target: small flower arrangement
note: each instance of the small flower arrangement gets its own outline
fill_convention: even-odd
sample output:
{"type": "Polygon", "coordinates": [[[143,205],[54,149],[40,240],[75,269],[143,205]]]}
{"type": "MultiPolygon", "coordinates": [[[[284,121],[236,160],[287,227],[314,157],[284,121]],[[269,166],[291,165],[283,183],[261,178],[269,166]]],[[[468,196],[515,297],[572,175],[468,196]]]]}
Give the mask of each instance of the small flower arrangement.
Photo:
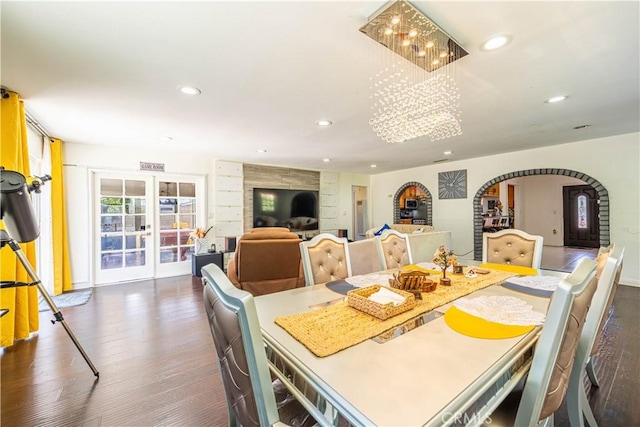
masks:
{"type": "Polygon", "coordinates": [[[453,250],[447,248],[441,244],[434,254],[433,263],[442,269],[443,273],[443,278],[446,278],[446,269],[450,266],[457,264],[457,258],[453,251],[453,250]]]}
{"type": "Polygon", "coordinates": [[[196,229],[192,231],[189,235],[189,238],[194,241],[194,240],[199,239],[205,238],[205,237],[209,231],[212,227],[208,227],[210,228],[206,230],[204,228],[200,227],[196,227],[196,229]]]}

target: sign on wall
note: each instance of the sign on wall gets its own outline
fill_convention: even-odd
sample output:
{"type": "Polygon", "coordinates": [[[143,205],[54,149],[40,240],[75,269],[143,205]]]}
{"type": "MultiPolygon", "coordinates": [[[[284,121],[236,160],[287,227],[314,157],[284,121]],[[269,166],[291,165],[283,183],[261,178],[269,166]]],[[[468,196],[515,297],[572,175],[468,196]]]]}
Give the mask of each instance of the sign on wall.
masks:
{"type": "Polygon", "coordinates": [[[149,171],[164,172],[165,170],[165,164],[163,163],[141,162],[140,163],[140,170],[145,171],[149,171]]]}

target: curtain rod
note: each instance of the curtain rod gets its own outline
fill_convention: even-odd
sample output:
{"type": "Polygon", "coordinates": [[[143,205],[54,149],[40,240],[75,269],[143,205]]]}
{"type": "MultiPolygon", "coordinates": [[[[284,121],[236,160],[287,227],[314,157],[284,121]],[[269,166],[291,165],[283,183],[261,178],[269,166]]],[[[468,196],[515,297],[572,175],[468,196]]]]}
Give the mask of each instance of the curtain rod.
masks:
{"type": "Polygon", "coordinates": [[[28,112],[25,107],[25,116],[27,124],[29,125],[35,130],[43,136],[51,140],[52,138],[47,130],[35,119],[33,115],[28,112]]]}
{"type": "MultiPolygon", "coordinates": [[[[28,112],[25,107],[25,118],[28,125],[29,125],[43,137],[47,138],[52,141],[52,138],[47,130],[37,121],[33,115],[28,112]]],[[[4,99],[8,98],[10,89],[3,86],[0,89],[0,96],[4,99]]]]}

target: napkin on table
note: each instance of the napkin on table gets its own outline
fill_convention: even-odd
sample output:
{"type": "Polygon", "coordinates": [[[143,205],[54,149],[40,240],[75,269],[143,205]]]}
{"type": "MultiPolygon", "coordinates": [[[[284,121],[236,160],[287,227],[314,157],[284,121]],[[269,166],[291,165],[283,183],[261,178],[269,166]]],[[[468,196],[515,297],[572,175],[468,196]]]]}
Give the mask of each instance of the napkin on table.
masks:
{"type": "Polygon", "coordinates": [[[386,288],[381,287],[378,291],[370,295],[368,298],[369,299],[380,304],[387,304],[391,302],[394,306],[398,306],[405,302],[405,297],[398,294],[386,288]]]}

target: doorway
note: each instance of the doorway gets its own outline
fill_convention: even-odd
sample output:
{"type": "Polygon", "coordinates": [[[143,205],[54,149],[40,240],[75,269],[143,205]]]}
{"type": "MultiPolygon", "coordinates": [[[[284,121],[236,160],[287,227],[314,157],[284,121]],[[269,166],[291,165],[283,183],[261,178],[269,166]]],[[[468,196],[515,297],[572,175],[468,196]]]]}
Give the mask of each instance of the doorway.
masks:
{"type": "Polygon", "coordinates": [[[194,243],[188,236],[198,225],[205,224],[204,177],[162,175],[157,177],[151,174],[95,172],[93,183],[94,229],[93,264],[95,284],[99,285],[187,274],[191,271],[191,258],[194,252],[194,243]]]}
{"type": "Polygon", "coordinates": [[[367,188],[366,186],[353,186],[352,188],[353,218],[353,240],[361,240],[365,238],[366,230],[368,229],[367,188]]]}
{"type": "MultiPolygon", "coordinates": [[[[545,168],[543,169],[533,169],[510,172],[499,176],[487,182],[480,187],[475,194],[473,202],[474,234],[474,260],[482,260],[482,228],[483,224],[482,209],[482,198],[488,188],[498,183],[515,178],[538,175],[557,175],[575,178],[582,181],[595,190],[597,197],[601,202],[598,206],[597,211],[597,219],[599,223],[599,227],[598,246],[608,246],[610,242],[610,236],[609,227],[600,226],[600,224],[609,224],[609,206],[608,202],[609,198],[608,191],[600,182],[586,174],[568,169],[545,168]]],[[[516,188],[515,200],[516,206],[516,212],[519,208],[518,195],[518,189],[516,188]]],[[[518,215],[519,218],[523,216],[518,215]]]]}
{"type": "Polygon", "coordinates": [[[153,204],[153,176],[116,174],[95,174],[94,187],[96,213],[95,218],[96,223],[95,252],[96,284],[102,284],[130,280],[149,278],[153,277],[154,267],[153,257],[149,250],[153,245],[153,216],[149,209],[153,204]]]}
{"type": "Polygon", "coordinates": [[[564,246],[578,247],[599,248],[599,242],[598,200],[596,190],[592,187],[587,185],[563,186],[563,206],[564,228],[564,246]]]}

